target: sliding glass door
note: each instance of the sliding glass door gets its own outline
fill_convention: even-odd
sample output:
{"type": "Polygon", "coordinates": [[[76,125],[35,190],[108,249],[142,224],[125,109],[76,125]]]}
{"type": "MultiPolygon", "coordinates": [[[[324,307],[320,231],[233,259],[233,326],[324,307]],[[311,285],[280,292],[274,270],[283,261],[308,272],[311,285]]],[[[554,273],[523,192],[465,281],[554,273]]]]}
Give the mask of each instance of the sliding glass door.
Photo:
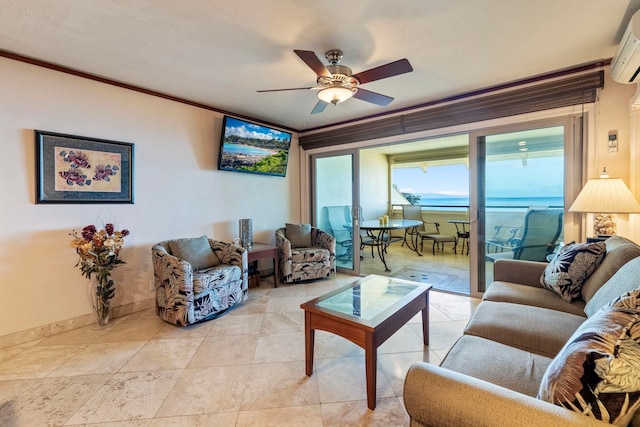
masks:
{"type": "Polygon", "coordinates": [[[318,227],[331,233],[336,239],[336,267],[341,272],[349,274],[357,274],[359,270],[359,240],[352,237],[358,235],[354,232],[358,224],[358,209],[354,211],[353,206],[358,206],[357,193],[353,188],[358,188],[355,170],[358,156],[356,151],[342,152],[337,153],[317,154],[311,157],[312,197],[312,222],[318,227]]]}
{"type": "Polygon", "coordinates": [[[469,225],[465,251],[445,251],[434,256],[413,258],[414,254],[401,258],[403,269],[419,269],[415,263],[433,263],[447,256],[468,269],[471,296],[480,296],[493,279],[493,266],[496,259],[503,258],[545,260],[564,243],[580,238],[580,216],[565,211],[581,189],[582,178],[584,125],[582,114],[554,118],[474,131],[470,133],[390,145],[310,154],[312,223],[334,234],[337,241],[337,266],[339,271],[350,274],[360,274],[361,265],[358,220],[361,210],[352,207],[363,205],[365,217],[376,218],[386,213],[397,216],[396,204],[415,203],[406,198],[418,193],[423,195],[416,202],[426,207],[430,218],[441,223],[447,234],[455,234],[455,221],[469,225]],[[439,190],[447,192],[446,206],[438,213],[423,193],[434,193],[430,190],[422,190],[416,177],[406,185],[396,182],[396,174],[414,164],[421,167],[421,180],[427,172],[432,179],[440,167],[465,168],[465,155],[468,151],[468,213],[464,204],[453,206],[451,193],[464,197],[464,185],[454,191],[448,187],[459,173],[440,180],[439,190]],[[360,171],[365,171],[365,178],[359,177],[360,171]],[[405,199],[397,202],[398,194],[405,199]]]}
{"type": "Polygon", "coordinates": [[[579,175],[581,144],[576,144],[575,126],[581,126],[581,118],[566,118],[556,120],[505,127],[477,132],[471,136],[473,158],[475,158],[472,183],[471,202],[472,241],[477,242],[474,253],[477,258],[473,264],[477,266],[477,293],[483,292],[493,279],[493,263],[499,259],[519,259],[544,262],[556,252],[565,240],[565,224],[573,222],[573,216],[567,217],[565,210],[565,199],[572,199],[571,177],[579,175]]]}

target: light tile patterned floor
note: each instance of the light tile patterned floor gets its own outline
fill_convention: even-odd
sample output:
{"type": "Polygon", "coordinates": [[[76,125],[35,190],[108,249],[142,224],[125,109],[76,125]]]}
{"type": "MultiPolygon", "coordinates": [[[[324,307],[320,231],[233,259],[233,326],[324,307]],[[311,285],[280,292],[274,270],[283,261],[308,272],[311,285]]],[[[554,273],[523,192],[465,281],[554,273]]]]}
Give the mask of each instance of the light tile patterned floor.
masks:
{"type": "Polygon", "coordinates": [[[470,265],[470,259],[468,255],[460,253],[453,253],[451,245],[447,244],[444,250],[439,250],[432,254],[430,245],[424,252],[422,256],[397,242],[388,246],[386,256],[387,265],[391,271],[386,271],[376,252],[372,258],[370,250],[361,251],[360,271],[363,275],[375,274],[394,277],[431,284],[433,288],[449,292],[469,295],[470,265]]]}
{"type": "Polygon", "coordinates": [[[275,287],[271,278],[264,280],[259,288],[251,288],[249,300],[219,319],[186,328],[179,328],[162,322],[149,310],[117,319],[106,328],[91,326],[0,351],[0,425],[13,427],[56,426],[118,426],[122,427],[203,426],[386,426],[409,425],[402,401],[403,379],[410,365],[418,360],[438,364],[458,337],[479,301],[468,297],[432,291],[430,310],[430,347],[423,347],[419,314],[378,349],[377,408],[373,411],[367,409],[363,350],[343,338],[319,330],[316,334],[314,375],[307,377],[304,372],[304,313],[299,307],[301,303],[354,280],[351,276],[339,275],[335,278],[312,283],[275,287]]]}

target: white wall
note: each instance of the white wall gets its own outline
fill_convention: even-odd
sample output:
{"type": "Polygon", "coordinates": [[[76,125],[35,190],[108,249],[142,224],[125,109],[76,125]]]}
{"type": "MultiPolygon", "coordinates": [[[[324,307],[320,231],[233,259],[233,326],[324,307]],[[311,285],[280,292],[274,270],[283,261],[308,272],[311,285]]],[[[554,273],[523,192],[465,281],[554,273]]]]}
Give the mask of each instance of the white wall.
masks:
{"type": "Polygon", "coordinates": [[[360,152],[360,204],[363,210],[363,216],[365,220],[375,220],[388,213],[389,194],[386,192],[389,185],[389,170],[388,161],[386,155],[379,153],[364,150],[360,152]]]}
{"type": "MultiPolygon", "coordinates": [[[[598,178],[605,166],[611,178],[621,178],[634,193],[636,199],[640,201],[640,182],[636,181],[639,177],[635,174],[638,161],[638,149],[637,145],[640,141],[631,134],[631,127],[629,101],[636,91],[636,84],[621,84],[610,79],[610,68],[607,66],[605,73],[605,86],[600,92],[595,111],[595,135],[589,148],[588,178],[598,178]],[[616,131],[618,135],[618,152],[608,152],[608,136],[610,131],[616,131]]],[[[623,236],[640,243],[640,229],[631,225],[640,215],[628,215],[620,214],[616,216],[617,228],[617,234],[623,236]]],[[[593,234],[592,229],[591,215],[589,215],[586,228],[588,237],[593,234]]]]}
{"type": "Polygon", "coordinates": [[[0,312],[0,336],[89,314],[91,310],[86,290],[88,283],[74,266],[78,258],[70,245],[70,232],[89,224],[101,225],[100,220],[112,221],[131,231],[121,255],[127,264],[114,270],[113,277],[118,281],[118,293],[114,301],[115,305],[129,304],[154,298],[148,284],[153,277],[150,255],[151,245],[165,239],[204,235],[229,242],[238,233],[238,218],[253,218],[254,241],[274,243],[273,231],[286,222],[300,222],[298,151],[298,140],[295,134],[286,178],[218,171],[216,166],[222,118],[221,114],[111,86],[0,57],[0,185],[2,200],[0,215],[0,283],[4,308],[0,312]],[[34,129],[126,142],[135,143],[134,184],[135,204],[35,204],[35,152],[34,129]]]}

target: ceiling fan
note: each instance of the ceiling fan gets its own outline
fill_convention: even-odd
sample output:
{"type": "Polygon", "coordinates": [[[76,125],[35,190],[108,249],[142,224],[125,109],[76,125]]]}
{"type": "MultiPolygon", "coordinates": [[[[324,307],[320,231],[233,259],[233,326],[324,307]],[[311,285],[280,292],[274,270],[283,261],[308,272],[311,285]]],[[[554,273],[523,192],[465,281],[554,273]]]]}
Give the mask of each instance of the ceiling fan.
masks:
{"type": "Polygon", "coordinates": [[[322,112],[330,102],[335,105],[352,97],[382,106],[388,105],[394,98],[374,92],[362,89],[359,85],[413,71],[412,67],[407,59],[402,59],[355,74],[353,74],[350,68],[339,64],[344,54],[339,50],[330,50],[325,53],[325,57],[331,64],[325,67],[313,51],[299,50],[293,50],[317,75],[317,86],[268,90],[260,90],[256,92],[269,92],[299,90],[318,90],[317,96],[319,101],[310,113],[314,114],[322,112]]]}

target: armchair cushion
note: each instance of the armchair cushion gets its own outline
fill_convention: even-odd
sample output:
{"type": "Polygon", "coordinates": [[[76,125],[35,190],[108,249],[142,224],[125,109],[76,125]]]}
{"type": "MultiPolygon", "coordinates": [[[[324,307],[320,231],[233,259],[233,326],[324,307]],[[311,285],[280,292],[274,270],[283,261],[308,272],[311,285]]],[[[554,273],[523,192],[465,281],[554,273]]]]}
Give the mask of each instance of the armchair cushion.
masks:
{"type": "Polygon", "coordinates": [[[219,264],[219,261],[212,249],[206,236],[202,236],[198,238],[186,238],[171,240],[169,245],[172,255],[184,260],[191,264],[194,270],[201,270],[213,267],[219,264]]]}
{"type": "Polygon", "coordinates": [[[310,248],[298,250],[294,248],[291,253],[291,261],[298,264],[314,262],[323,262],[330,263],[330,251],[325,248],[318,247],[320,248],[310,248]]]}
{"type": "Polygon", "coordinates": [[[291,224],[287,223],[285,226],[285,234],[286,238],[290,241],[293,248],[307,248],[312,246],[311,241],[311,224],[291,224]]]}
{"type": "Polygon", "coordinates": [[[559,252],[553,260],[549,263],[540,279],[542,285],[546,288],[556,293],[564,300],[569,302],[580,297],[582,286],[586,280],[595,270],[599,266],[605,255],[606,251],[606,246],[604,242],[590,243],[583,243],[577,244],[573,242],[564,246],[559,252]]]}
{"type": "Polygon", "coordinates": [[[242,280],[242,269],[236,265],[218,265],[218,266],[198,271],[193,273],[193,290],[195,298],[197,298],[203,294],[212,290],[217,287],[225,286],[227,287],[236,281],[242,280]]]}

